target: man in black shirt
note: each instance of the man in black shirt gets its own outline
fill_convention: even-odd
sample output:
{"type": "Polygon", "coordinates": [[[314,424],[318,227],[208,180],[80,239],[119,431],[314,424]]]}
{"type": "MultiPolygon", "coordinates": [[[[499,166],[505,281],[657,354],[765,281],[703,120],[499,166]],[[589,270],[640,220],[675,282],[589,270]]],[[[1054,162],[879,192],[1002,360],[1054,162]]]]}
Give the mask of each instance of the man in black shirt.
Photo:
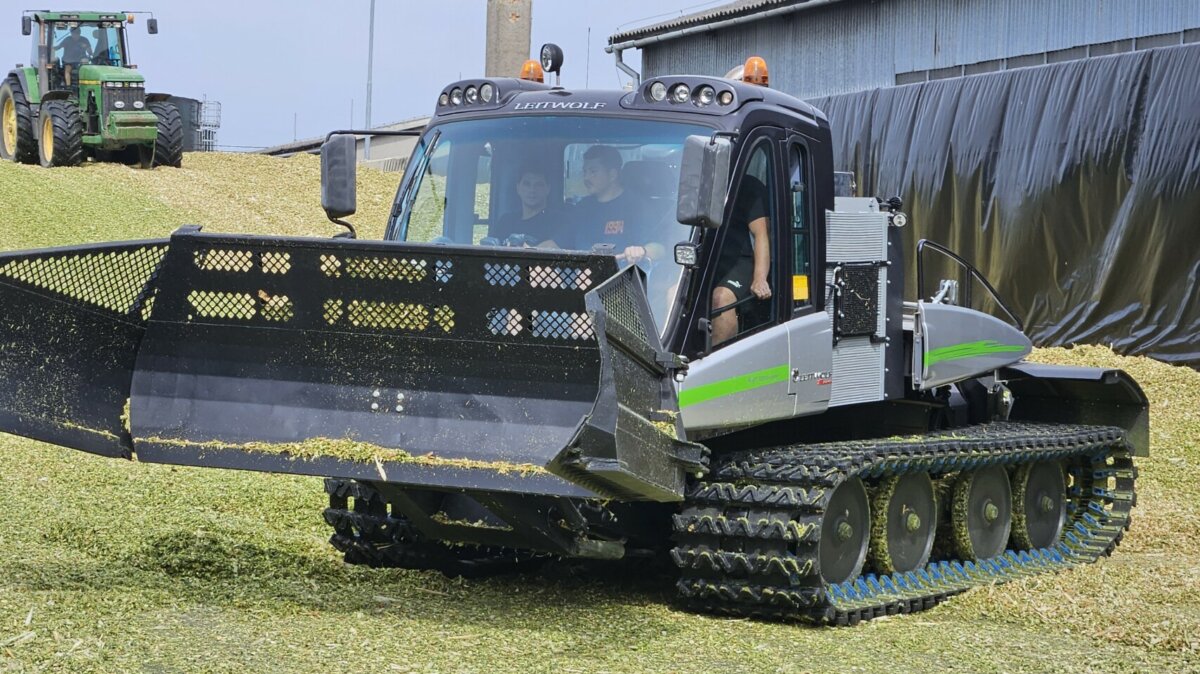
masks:
{"type": "MultiPolygon", "coordinates": [[[[767,279],[770,269],[769,214],[768,193],[762,182],[748,174],[741,185],[724,240],[717,268],[716,284],[713,291],[712,308],[718,309],[753,295],[760,300],[770,299],[772,292],[767,279]]],[[[737,309],[730,309],[715,316],[712,321],[712,342],[715,346],[735,336],[738,328],[737,309]]]]}
{"type": "Polygon", "coordinates": [[[562,226],[562,213],[548,207],[548,199],[550,190],[548,178],[544,169],[531,164],[522,167],[517,184],[517,191],[521,204],[520,213],[512,212],[500,217],[495,226],[490,228],[489,234],[502,242],[514,235],[525,235],[534,245],[553,240],[557,234],[557,229],[562,226]]]}
{"type": "Polygon", "coordinates": [[[574,248],[588,251],[596,244],[611,244],[618,258],[632,265],[660,259],[665,247],[652,241],[652,220],[647,203],[624,188],[619,178],[623,162],[618,150],[610,146],[596,145],[588,149],[584,155],[583,180],[588,196],[582,199],[574,209],[576,224],[574,248]]]}
{"type": "Polygon", "coordinates": [[[65,83],[69,86],[73,85],[73,75],[83,61],[91,57],[93,52],[91,43],[81,35],[81,29],[77,26],[71,28],[68,37],[64,38],[54,49],[62,51],[61,57],[64,68],[64,75],[65,83]]]}

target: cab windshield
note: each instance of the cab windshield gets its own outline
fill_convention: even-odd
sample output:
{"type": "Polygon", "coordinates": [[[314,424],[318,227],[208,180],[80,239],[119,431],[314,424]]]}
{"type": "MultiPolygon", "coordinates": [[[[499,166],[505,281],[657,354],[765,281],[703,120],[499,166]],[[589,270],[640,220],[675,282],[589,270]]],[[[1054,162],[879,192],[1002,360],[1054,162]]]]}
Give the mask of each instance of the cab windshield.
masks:
{"type": "Polygon", "coordinates": [[[447,123],[431,129],[421,141],[410,164],[414,176],[401,196],[401,208],[392,237],[411,242],[554,248],[614,254],[621,265],[636,264],[646,271],[650,307],[661,331],[676,291],[681,270],[672,259],[673,244],[691,237],[692,229],[675,221],[680,159],[687,135],[711,135],[708,127],[667,122],[575,116],[515,116],[447,123]]]}
{"type": "Polygon", "coordinates": [[[77,66],[89,64],[124,67],[126,62],[123,51],[123,24],[119,21],[86,22],[78,21],[59,21],[47,24],[51,47],[51,65],[55,67],[77,66]]]}

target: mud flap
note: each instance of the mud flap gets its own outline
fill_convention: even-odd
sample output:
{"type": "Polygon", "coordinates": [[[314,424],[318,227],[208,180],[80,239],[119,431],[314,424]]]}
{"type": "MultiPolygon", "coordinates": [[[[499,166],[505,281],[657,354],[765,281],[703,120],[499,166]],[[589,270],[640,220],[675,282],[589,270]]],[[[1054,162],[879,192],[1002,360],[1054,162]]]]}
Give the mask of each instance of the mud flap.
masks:
{"type": "MultiPolygon", "coordinates": [[[[2,366],[10,381],[29,373],[0,400],[0,429],[111,456],[129,456],[130,443],[142,461],[332,476],[450,489],[506,491],[581,497],[620,494],[629,498],[678,499],[682,493],[679,442],[647,419],[674,404],[668,368],[650,356],[642,379],[629,379],[626,357],[604,353],[638,341],[610,340],[600,323],[611,324],[601,293],[584,300],[604,280],[617,276],[615,258],[557,251],[416,245],[389,242],[211,235],[192,229],[178,231],[169,241],[8,255],[0,259],[7,320],[2,366]],[[129,275],[115,301],[98,294],[111,282],[112,255],[150,259],[143,276],[129,275]],[[592,463],[555,461],[569,445],[592,463]],[[47,289],[26,267],[61,280],[62,288],[47,289]],[[595,463],[604,456],[620,461],[619,469],[595,463]],[[128,430],[121,419],[128,398],[128,430]],[[80,296],[67,292],[84,282],[80,296]]],[[[646,317],[645,298],[621,295],[646,317]]]]}

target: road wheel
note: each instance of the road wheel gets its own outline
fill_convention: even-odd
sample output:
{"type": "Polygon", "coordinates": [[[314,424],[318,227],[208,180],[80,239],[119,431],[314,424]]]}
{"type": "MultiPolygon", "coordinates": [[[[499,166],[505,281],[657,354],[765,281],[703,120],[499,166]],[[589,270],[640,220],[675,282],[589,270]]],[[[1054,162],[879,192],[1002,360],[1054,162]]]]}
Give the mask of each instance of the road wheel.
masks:
{"type": "Polygon", "coordinates": [[[822,520],[820,541],[818,548],[819,566],[822,579],[829,584],[838,584],[854,578],[860,574],[867,553],[871,527],[870,507],[866,489],[860,478],[852,478],[837,486],[830,497],[822,520]]]}
{"type": "Polygon", "coordinates": [[[1050,547],[1059,540],[1066,520],[1066,480],[1062,466],[1056,462],[1040,462],[1021,465],[1013,476],[1013,502],[1014,512],[1012,534],[1012,544],[1017,549],[1034,549],[1050,547]]]}
{"type": "Polygon", "coordinates": [[[1008,542],[1012,521],[1012,498],[1008,474],[1003,466],[995,465],[977,470],[964,472],[955,485],[952,498],[952,524],[957,554],[963,559],[984,560],[1000,555],[1008,542]]]}
{"type": "Polygon", "coordinates": [[[167,166],[181,168],[183,149],[183,126],[180,114],[176,106],[166,102],[151,102],[148,107],[157,116],[157,133],[154,146],[153,161],[153,166],[167,166]]]}
{"type": "Polygon", "coordinates": [[[904,573],[924,567],[929,560],[937,527],[937,504],[934,485],[927,473],[913,473],[884,479],[875,490],[871,505],[872,519],[870,558],[875,569],[883,574],[904,573]]]}
{"type": "Polygon", "coordinates": [[[0,87],[0,159],[32,164],[37,160],[37,144],[33,134],[33,126],[32,115],[18,80],[10,77],[0,87]]]}
{"type": "Polygon", "coordinates": [[[39,141],[39,159],[42,167],[77,166],[81,163],[83,154],[82,136],[83,132],[82,119],[77,104],[66,100],[54,100],[43,103],[40,114],[41,134],[39,141]]]}

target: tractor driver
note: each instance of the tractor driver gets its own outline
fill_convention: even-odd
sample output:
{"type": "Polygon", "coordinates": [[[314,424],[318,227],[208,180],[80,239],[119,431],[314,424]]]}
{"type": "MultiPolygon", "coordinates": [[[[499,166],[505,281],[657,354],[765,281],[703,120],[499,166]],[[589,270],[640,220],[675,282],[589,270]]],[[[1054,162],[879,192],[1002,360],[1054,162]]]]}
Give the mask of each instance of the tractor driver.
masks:
{"type": "Polygon", "coordinates": [[[81,29],[77,26],[72,26],[68,36],[59,43],[56,49],[62,52],[61,57],[64,68],[64,78],[67,85],[72,87],[72,74],[84,60],[90,59],[93,51],[91,42],[81,35],[81,29]]]}
{"type": "Polygon", "coordinates": [[[520,212],[514,212],[501,216],[495,227],[489,230],[489,235],[503,241],[514,235],[523,235],[535,245],[547,242],[552,246],[555,235],[555,228],[561,221],[559,214],[549,207],[549,199],[550,189],[547,171],[537,164],[529,163],[521,167],[516,189],[520,202],[520,212]]]}
{"type": "MultiPolygon", "coordinates": [[[[726,233],[717,267],[716,283],[712,296],[712,308],[716,310],[753,295],[760,300],[770,299],[772,293],[768,280],[770,265],[769,216],[767,190],[761,181],[747,174],[743,182],[731,215],[730,230],[726,233]]],[[[738,331],[738,308],[724,311],[712,318],[712,345],[717,345],[735,336],[738,331]]]]}
{"type": "Polygon", "coordinates": [[[612,146],[594,145],[584,153],[583,182],[588,194],[574,208],[576,223],[576,249],[589,250],[595,244],[611,244],[618,258],[630,264],[648,263],[661,258],[665,249],[661,244],[651,242],[652,217],[647,204],[623,187],[620,179],[623,160],[618,150],[612,146]]]}

